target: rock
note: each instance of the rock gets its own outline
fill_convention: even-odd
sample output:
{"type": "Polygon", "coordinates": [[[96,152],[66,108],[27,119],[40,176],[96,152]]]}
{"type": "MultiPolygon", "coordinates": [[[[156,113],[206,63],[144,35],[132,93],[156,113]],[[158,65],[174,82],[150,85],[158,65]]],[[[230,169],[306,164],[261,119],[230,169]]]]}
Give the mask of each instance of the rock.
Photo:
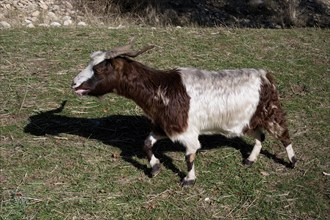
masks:
{"type": "Polygon", "coordinates": [[[33,17],[38,17],[40,15],[40,11],[35,11],[30,15],[33,17]]]}
{"type": "Polygon", "coordinates": [[[7,28],[11,28],[11,26],[8,22],[4,21],[1,21],[0,24],[0,29],[7,28]]]}
{"type": "Polygon", "coordinates": [[[60,6],[59,5],[55,5],[50,9],[54,12],[59,11],[60,10],[60,6]]]}
{"type": "Polygon", "coordinates": [[[73,9],[73,7],[71,3],[69,2],[65,2],[67,8],[69,9],[73,9]]]}
{"type": "Polygon", "coordinates": [[[36,22],[38,19],[38,17],[32,17],[29,19],[33,22],[36,22]]]}
{"type": "Polygon", "coordinates": [[[71,20],[71,17],[69,16],[65,16],[61,19],[64,21],[69,20],[71,20]]]}
{"type": "Polygon", "coordinates": [[[58,20],[58,18],[54,12],[49,11],[47,14],[50,19],[53,20],[58,20]]]}
{"type": "Polygon", "coordinates": [[[87,26],[87,24],[85,22],[81,21],[80,22],[79,21],[77,25],[80,26],[87,26]]]}
{"type": "Polygon", "coordinates": [[[29,19],[25,19],[25,23],[28,24],[32,23],[33,22],[29,19]]]}
{"type": "Polygon", "coordinates": [[[35,27],[33,23],[29,23],[26,27],[30,28],[34,28],[35,27]]]}
{"type": "Polygon", "coordinates": [[[49,27],[49,25],[45,23],[42,23],[37,26],[41,27],[49,27]]]}
{"type": "MultiPolygon", "coordinates": [[[[8,23],[16,23],[26,27],[28,24],[33,23],[33,25],[38,26],[39,23],[41,27],[46,27],[46,24],[50,24],[52,22],[57,22],[62,25],[66,25],[66,26],[74,24],[76,20],[83,20],[77,17],[83,14],[73,6],[74,1],[72,0],[67,1],[59,0],[0,0],[0,21],[4,20],[8,23]],[[25,21],[28,19],[30,21],[25,21]]],[[[0,28],[8,27],[8,25],[4,24],[0,28]]],[[[80,24],[80,26],[86,26],[86,24],[80,24]]],[[[55,26],[59,26],[57,23],[55,26]]]]}
{"type": "Polygon", "coordinates": [[[72,23],[72,20],[65,20],[63,23],[64,26],[67,26],[72,25],[73,21],[72,23]]]}
{"type": "Polygon", "coordinates": [[[13,7],[9,4],[5,4],[4,7],[6,9],[11,10],[12,8],[13,7]]]}
{"type": "Polygon", "coordinates": [[[43,9],[43,10],[47,10],[48,8],[47,4],[45,2],[41,1],[39,3],[39,7],[43,9]]]}
{"type": "Polygon", "coordinates": [[[55,27],[60,27],[62,25],[58,22],[52,22],[50,25],[50,26],[55,27]]]}

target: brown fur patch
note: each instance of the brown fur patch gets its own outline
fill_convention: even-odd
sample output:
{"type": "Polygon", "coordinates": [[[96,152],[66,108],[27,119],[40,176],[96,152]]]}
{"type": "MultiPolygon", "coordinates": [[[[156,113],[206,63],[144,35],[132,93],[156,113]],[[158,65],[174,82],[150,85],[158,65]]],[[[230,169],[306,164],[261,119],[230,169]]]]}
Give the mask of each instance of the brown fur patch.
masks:
{"type": "Polygon", "coordinates": [[[260,90],[260,97],[258,106],[256,111],[250,121],[249,126],[244,132],[247,133],[252,130],[253,131],[259,128],[265,129],[273,135],[282,142],[285,147],[291,143],[285,117],[285,113],[282,109],[279,99],[274,80],[270,73],[267,73],[266,76],[267,80],[262,78],[262,84],[260,90]]]}
{"type": "Polygon", "coordinates": [[[187,128],[189,104],[190,99],[183,84],[179,72],[175,69],[167,71],[156,70],[148,67],[140,63],[124,57],[118,57],[111,60],[106,60],[97,65],[93,68],[95,77],[102,80],[97,81],[94,90],[89,95],[100,95],[100,91],[105,93],[115,91],[119,94],[133,100],[140,106],[151,120],[158,133],[164,133],[169,136],[183,132],[187,128]]]}
{"type": "Polygon", "coordinates": [[[152,120],[153,124],[157,125],[169,136],[183,132],[187,127],[189,105],[190,99],[182,82],[181,76],[177,70],[162,71],[149,68],[137,62],[126,59],[122,59],[125,64],[122,71],[123,76],[118,89],[118,93],[135,101],[144,111],[147,115],[152,120]],[[164,102],[164,98],[169,101],[164,102]],[[159,96],[160,92],[163,96],[159,96]]]}
{"type": "Polygon", "coordinates": [[[87,94],[89,95],[98,97],[110,92],[112,92],[117,82],[116,75],[114,74],[114,70],[112,66],[109,61],[110,60],[106,60],[94,66],[93,65],[93,70],[94,74],[91,78],[84,82],[77,88],[75,89],[87,89],[91,91],[87,94]]]}
{"type": "Polygon", "coordinates": [[[187,155],[186,155],[185,159],[187,164],[188,172],[192,169],[196,155],[195,153],[187,155]]]}
{"type": "Polygon", "coordinates": [[[145,140],[144,147],[144,151],[146,152],[148,160],[149,162],[151,159],[153,154],[152,151],[152,145],[151,140],[147,140],[146,142],[145,140]]]}

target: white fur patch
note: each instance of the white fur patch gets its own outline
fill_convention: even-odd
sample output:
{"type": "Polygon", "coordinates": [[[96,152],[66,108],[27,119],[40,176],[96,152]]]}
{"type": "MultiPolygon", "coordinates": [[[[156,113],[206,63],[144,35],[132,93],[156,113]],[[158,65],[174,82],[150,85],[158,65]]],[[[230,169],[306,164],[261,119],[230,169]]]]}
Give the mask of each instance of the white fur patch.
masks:
{"type": "Polygon", "coordinates": [[[248,159],[249,161],[254,162],[256,161],[258,156],[260,153],[262,146],[260,141],[256,139],[256,142],[252,151],[248,159]]]}
{"type": "Polygon", "coordinates": [[[188,130],[181,134],[180,134],[170,137],[169,138],[174,142],[178,141],[179,142],[184,145],[184,146],[186,149],[186,155],[190,155],[191,154],[196,153],[197,150],[201,148],[201,145],[198,138],[199,134],[197,131],[192,130],[188,130]]]}
{"type": "Polygon", "coordinates": [[[93,66],[94,66],[104,61],[106,57],[106,52],[100,51],[96,51],[91,54],[91,60],[87,67],[83,70],[75,77],[73,81],[74,83],[72,88],[76,88],[80,86],[83,83],[90,79],[94,74],[93,70],[93,66]]]}
{"type": "MultiPolygon", "coordinates": [[[[151,142],[151,146],[152,146],[159,140],[166,138],[167,137],[155,135],[152,131],[146,139],[145,142],[151,141],[149,142],[151,142]]],[[[153,155],[155,154],[153,154],[150,161],[149,162],[152,168],[155,165],[160,163],[159,159],[158,159],[153,155]]]]}
{"type": "Polygon", "coordinates": [[[192,168],[188,173],[186,177],[183,179],[188,180],[195,180],[196,179],[195,170],[194,163],[192,167],[192,168]]]}
{"type": "Polygon", "coordinates": [[[190,107],[188,115],[188,127],[187,132],[201,134],[210,134],[219,133],[229,137],[238,136],[242,135],[244,127],[248,125],[256,109],[259,102],[259,92],[261,83],[261,79],[265,74],[264,70],[247,69],[237,70],[225,70],[217,72],[204,71],[191,68],[181,68],[180,71],[183,82],[190,97],[190,107]]]}
{"type": "Polygon", "coordinates": [[[76,76],[73,81],[74,83],[72,88],[74,88],[74,89],[78,87],[83,83],[85,82],[92,77],[94,73],[92,67],[93,69],[93,65],[90,63],[89,65],[76,76]]]}
{"type": "Polygon", "coordinates": [[[170,100],[168,99],[170,98],[166,97],[165,92],[166,94],[166,89],[161,89],[161,88],[160,86],[157,90],[157,91],[156,95],[157,94],[154,98],[157,100],[161,100],[166,107],[168,105],[170,100]]]}
{"type": "Polygon", "coordinates": [[[157,159],[153,154],[150,161],[150,166],[153,167],[155,165],[160,163],[159,159],[157,159]]]}
{"type": "Polygon", "coordinates": [[[295,158],[295,154],[291,144],[287,146],[286,149],[288,156],[289,160],[292,162],[291,158],[292,159],[294,156],[295,158]]]}
{"type": "Polygon", "coordinates": [[[94,66],[102,62],[106,59],[106,52],[102,51],[95,51],[97,52],[93,52],[90,57],[91,57],[92,61],[91,62],[93,66],[94,66]]]}
{"type": "Polygon", "coordinates": [[[151,146],[152,146],[159,140],[166,138],[167,137],[157,135],[152,132],[151,131],[149,135],[146,139],[145,142],[150,141],[151,141],[151,146]]]}

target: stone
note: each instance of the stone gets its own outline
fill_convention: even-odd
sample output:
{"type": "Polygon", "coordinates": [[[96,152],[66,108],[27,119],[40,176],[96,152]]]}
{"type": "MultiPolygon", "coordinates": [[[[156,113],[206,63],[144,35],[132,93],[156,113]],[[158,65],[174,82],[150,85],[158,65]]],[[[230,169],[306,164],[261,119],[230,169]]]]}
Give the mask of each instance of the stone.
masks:
{"type": "Polygon", "coordinates": [[[49,25],[45,23],[42,23],[37,26],[41,27],[49,27],[49,25]]]}
{"type": "Polygon", "coordinates": [[[58,18],[54,12],[49,11],[47,14],[48,17],[52,20],[58,20],[58,18]]]}
{"type": "Polygon", "coordinates": [[[29,25],[28,23],[26,27],[30,28],[34,28],[35,27],[33,23],[29,23],[29,25]]]}
{"type": "Polygon", "coordinates": [[[71,17],[69,16],[65,16],[61,19],[64,21],[69,20],[71,20],[71,17]]]}
{"type": "Polygon", "coordinates": [[[64,26],[67,26],[72,25],[73,21],[72,23],[72,20],[65,20],[63,23],[64,26]]]}
{"type": "Polygon", "coordinates": [[[7,22],[5,21],[1,21],[0,24],[0,29],[5,28],[11,28],[11,25],[7,22]]]}
{"type": "Polygon", "coordinates": [[[25,19],[25,23],[28,24],[32,23],[33,22],[29,19],[25,19]]]}
{"type": "Polygon", "coordinates": [[[69,9],[73,9],[73,7],[71,3],[69,2],[65,2],[67,8],[69,9]]]}
{"type": "Polygon", "coordinates": [[[38,17],[40,15],[40,11],[35,11],[31,14],[32,16],[33,17],[38,17]]]}
{"type": "Polygon", "coordinates": [[[50,26],[55,27],[60,27],[62,25],[58,22],[52,22],[50,25],[50,26]]]}
{"type": "Polygon", "coordinates": [[[60,10],[60,6],[59,5],[55,5],[51,8],[53,12],[54,11],[59,11],[60,10]]]}
{"type": "Polygon", "coordinates": [[[33,22],[36,22],[38,19],[38,17],[32,17],[29,19],[33,22]]]}
{"type": "Polygon", "coordinates": [[[77,25],[80,26],[87,26],[87,24],[85,22],[81,21],[80,22],[79,21],[77,25]]]}
{"type": "Polygon", "coordinates": [[[45,3],[41,1],[39,4],[39,7],[43,9],[43,10],[47,10],[48,8],[47,4],[45,4],[45,3]]]}
{"type": "Polygon", "coordinates": [[[6,9],[11,10],[12,8],[10,4],[5,4],[4,7],[6,9]]]}

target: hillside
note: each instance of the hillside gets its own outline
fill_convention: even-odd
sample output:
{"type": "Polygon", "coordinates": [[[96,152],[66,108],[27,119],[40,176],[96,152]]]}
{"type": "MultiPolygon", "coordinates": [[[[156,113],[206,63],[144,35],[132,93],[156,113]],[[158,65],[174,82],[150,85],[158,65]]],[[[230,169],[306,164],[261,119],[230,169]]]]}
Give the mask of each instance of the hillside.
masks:
{"type": "Polygon", "coordinates": [[[199,26],[216,27],[220,26],[233,27],[274,28],[305,27],[313,27],[330,28],[330,2],[326,0],[239,0],[155,0],[143,0],[139,1],[131,0],[101,0],[97,1],[89,0],[65,1],[61,0],[3,0],[0,4],[0,21],[6,22],[11,26],[26,26],[31,27],[38,26],[70,26],[75,25],[86,26],[87,24],[96,25],[137,25],[166,26],[170,25],[179,26],[199,26]]]}

